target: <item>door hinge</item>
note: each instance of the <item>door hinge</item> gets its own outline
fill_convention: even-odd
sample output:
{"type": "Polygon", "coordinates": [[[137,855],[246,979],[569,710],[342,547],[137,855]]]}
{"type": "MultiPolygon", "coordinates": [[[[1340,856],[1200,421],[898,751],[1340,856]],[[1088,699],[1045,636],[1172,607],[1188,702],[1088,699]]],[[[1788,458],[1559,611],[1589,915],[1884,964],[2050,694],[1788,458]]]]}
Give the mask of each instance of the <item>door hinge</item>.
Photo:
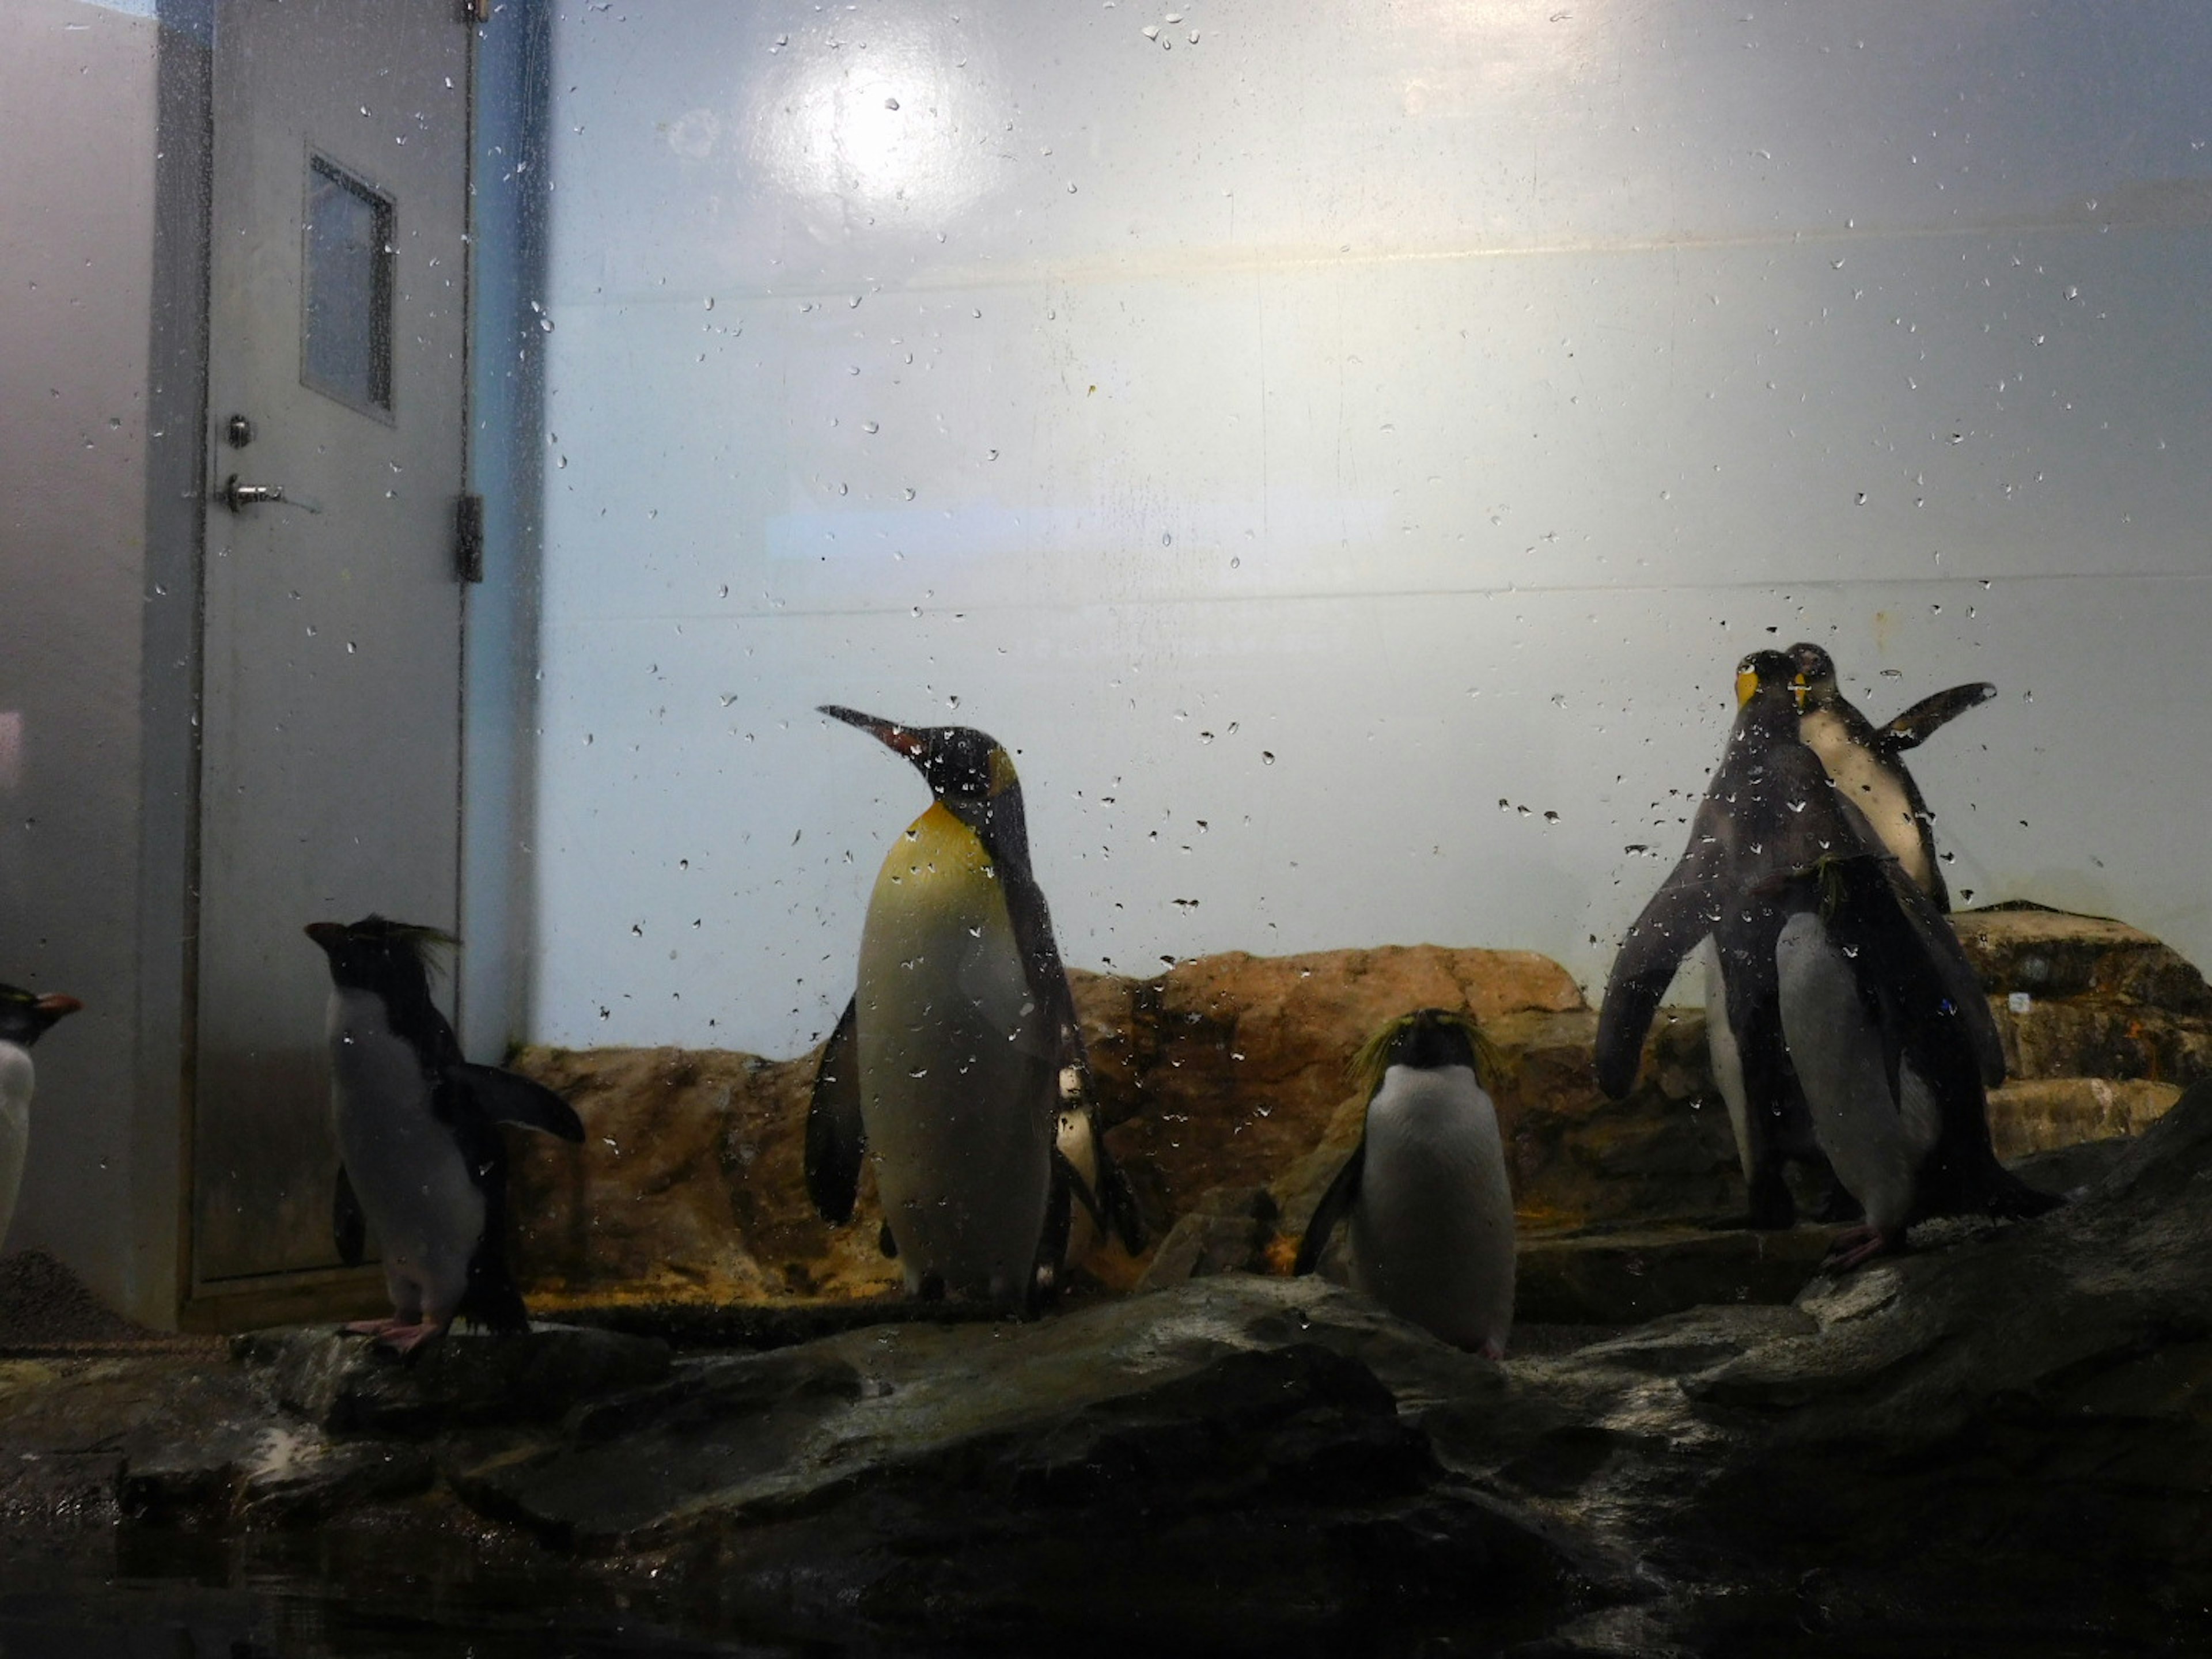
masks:
{"type": "Polygon", "coordinates": [[[457,500],[455,516],[455,562],[458,580],[465,583],[481,583],[484,579],[484,541],[483,499],[479,494],[463,494],[457,500]]]}

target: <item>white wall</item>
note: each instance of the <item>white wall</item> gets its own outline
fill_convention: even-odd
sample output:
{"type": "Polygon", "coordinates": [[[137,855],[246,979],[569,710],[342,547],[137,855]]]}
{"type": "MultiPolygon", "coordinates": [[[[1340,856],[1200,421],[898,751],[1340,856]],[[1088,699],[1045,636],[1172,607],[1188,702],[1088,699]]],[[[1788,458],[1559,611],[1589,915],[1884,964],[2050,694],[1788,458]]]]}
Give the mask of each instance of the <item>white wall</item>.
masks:
{"type": "Polygon", "coordinates": [[[2124,915],[2212,961],[2212,882],[2202,849],[2212,750],[2197,645],[2212,623],[2212,15],[2196,6],[1758,7],[1404,0],[1183,0],[1179,9],[1037,0],[691,4],[557,13],[553,79],[536,1035],[562,1043],[680,1041],[795,1053],[843,1002],[867,889],[889,839],[926,799],[902,763],[810,712],[821,701],[988,728],[1018,754],[1039,866],[1071,961],[1146,972],[1168,957],[1428,939],[1542,949],[1589,981],[1682,841],[1681,819],[1717,756],[1735,659],[1759,643],[1824,640],[1875,719],[1957,679],[1993,678],[2003,696],[1936,741],[1919,766],[1964,897],[2031,896],[2124,915]]]}
{"type": "Polygon", "coordinates": [[[27,1168],[7,1248],[40,1247],[64,1258],[111,1304],[160,1323],[176,1319],[185,840],[190,727],[193,493],[197,490],[198,321],[170,285],[197,290],[168,225],[198,207],[160,199],[181,161],[158,138],[165,101],[179,97],[204,52],[163,34],[149,5],[11,0],[0,22],[0,981],[81,997],[86,1006],[40,1043],[27,1168]]]}

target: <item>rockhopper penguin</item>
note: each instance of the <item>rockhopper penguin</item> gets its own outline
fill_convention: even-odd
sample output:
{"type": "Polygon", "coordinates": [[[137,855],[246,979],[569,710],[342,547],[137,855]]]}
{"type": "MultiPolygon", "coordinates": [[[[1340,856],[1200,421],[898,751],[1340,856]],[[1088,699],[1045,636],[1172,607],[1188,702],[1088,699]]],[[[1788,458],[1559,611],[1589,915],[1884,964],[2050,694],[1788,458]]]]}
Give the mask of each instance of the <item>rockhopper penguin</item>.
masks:
{"type": "Polygon", "coordinates": [[[1996,688],[1985,681],[1957,685],[1923,699],[1878,730],[1842,695],[1831,655],[1816,644],[1802,641],[1790,647],[1794,687],[1802,690],[1797,736],[1817,754],[1827,775],[1867,818],[1885,847],[1940,910],[1951,908],[1934,844],[1932,816],[1902,756],[1960,714],[1991,699],[1996,688]]]}
{"type": "Polygon", "coordinates": [[[1751,1102],[1801,1099],[1818,1147],[1865,1212],[1865,1224],[1837,1239],[1831,1263],[1844,1269],[1901,1244],[1910,1222],[1936,1214],[2035,1215],[2058,1201],[2027,1186],[1997,1164],[1989,1140],[1984,1088],[2003,1076],[2002,1054],[1985,996],[1947,920],[1884,848],[1877,834],[1796,737],[1796,666],[1778,652],[1747,656],[1739,671],[1740,716],[1682,863],[1640,919],[1615,966],[1598,1037],[1601,1080],[1632,1076],[1650,1010],[1698,928],[1713,933],[1727,973],[1728,1012],[1751,1102]],[[1771,1068],[1787,1065],[1795,1089],[1786,1092],[1771,1068]]]}
{"type": "Polygon", "coordinates": [[[1106,1152],[1073,1000],[1029,854],[1020,787],[1011,757],[990,736],[966,726],[911,727],[836,705],[819,711],[861,730],[913,763],[930,787],[933,803],[894,842],[877,878],[863,927],[855,994],[825,1049],[808,1116],[805,1169],[809,1195],[825,1218],[841,1224],[852,1215],[863,1157],[872,1162],[889,1237],[911,1295],[966,1297],[1029,1310],[1057,1283],[1066,1260],[1073,1204],[1099,1229],[1113,1226],[1133,1253],[1144,1244],[1132,1193],[1106,1152]],[[1087,1176],[1060,1151],[1058,1141],[1086,1149],[1095,1162],[1087,1176]],[[1073,1132],[1062,1129],[1064,1112],[1080,1119],[1073,1132]]]}
{"type": "Polygon", "coordinates": [[[52,1024],[83,1006],[75,998],[59,994],[40,994],[8,985],[0,985],[0,1243],[3,1244],[19,1194],[27,1150],[29,1116],[34,1086],[34,1067],[29,1049],[52,1024]]]}
{"type": "Polygon", "coordinates": [[[331,1112],[340,1160],[332,1221],[339,1256],[350,1265],[364,1259],[366,1229],[375,1231],[394,1316],[347,1326],[406,1353],[464,1316],[497,1332],[526,1329],[527,1314],[504,1261],[506,1155],[497,1123],[513,1121],[580,1143],[584,1127],[567,1103],[550,1091],[513,1073],[465,1061],[451,1026],[430,998],[428,951],[457,943],[443,932],[370,915],[351,924],[318,921],[304,931],[325,952],[332,982],[326,1026],[331,1066],[331,1112]]]}
{"type": "Polygon", "coordinates": [[[1313,1271],[1336,1224],[1348,1218],[1349,1266],[1352,1286],[1449,1343],[1501,1358],[1512,1322],[1515,1286],[1514,1213],[1497,1112],[1486,1087],[1495,1070],[1488,1045],[1466,1015],[1430,1007],[1394,1020],[1365,1044],[1352,1062],[1355,1079],[1369,1092],[1362,1139],[1319,1203],[1300,1244],[1293,1273],[1313,1271]]]}

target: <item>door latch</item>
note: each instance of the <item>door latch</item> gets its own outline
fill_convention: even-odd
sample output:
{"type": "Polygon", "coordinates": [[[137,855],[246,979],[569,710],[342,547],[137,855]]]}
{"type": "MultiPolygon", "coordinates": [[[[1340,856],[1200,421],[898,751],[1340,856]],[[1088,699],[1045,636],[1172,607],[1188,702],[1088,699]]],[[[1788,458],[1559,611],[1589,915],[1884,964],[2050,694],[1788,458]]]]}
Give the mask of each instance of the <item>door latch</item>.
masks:
{"type": "Polygon", "coordinates": [[[253,485],[241,483],[239,475],[234,472],[228,476],[216,494],[216,498],[234,514],[241,514],[247,507],[257,504],[285,502],[286,498],[283,488],[278,485],[253,485]]]}

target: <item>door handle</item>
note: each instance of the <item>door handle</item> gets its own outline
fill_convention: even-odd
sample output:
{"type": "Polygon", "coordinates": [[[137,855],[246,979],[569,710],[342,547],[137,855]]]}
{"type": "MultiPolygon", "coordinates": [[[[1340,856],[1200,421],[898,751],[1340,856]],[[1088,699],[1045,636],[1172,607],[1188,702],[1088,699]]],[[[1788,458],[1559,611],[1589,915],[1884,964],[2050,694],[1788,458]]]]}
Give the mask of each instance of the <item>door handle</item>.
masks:
{"type": "Polygon", "coordinates": [[[214,496],[234,514],[241,514],[248,506],[262,503],[280,503],[286,500],[283,487],[277,485],[252,485],[241,483],[239,475],[234,472],[228,477],[214,496]]]}

